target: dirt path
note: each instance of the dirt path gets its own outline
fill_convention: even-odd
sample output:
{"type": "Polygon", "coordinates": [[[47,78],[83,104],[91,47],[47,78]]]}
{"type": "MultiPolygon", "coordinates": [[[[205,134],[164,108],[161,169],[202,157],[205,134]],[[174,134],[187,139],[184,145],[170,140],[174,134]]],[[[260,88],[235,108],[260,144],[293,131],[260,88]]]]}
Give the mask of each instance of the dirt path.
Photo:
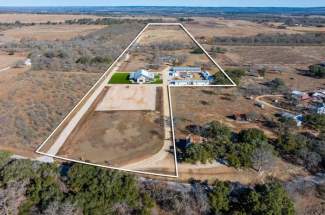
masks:
{"type": "MultiPolygon", "coordinates": [[[[118,62],[116,65],[108,75],[107,77],[100,85],[92,94],[87,100],[77,113],[72,118],[67,125],[59,135],[57,139],[56,139],[54,143],[46,153],[52,155],[56,155],[64,144],[71,133],[77,125],[84,115],[89,109],[98,96],[102,91],[107,84],[107,83],[115,72],[120,68],[121,62],[118,62]]],[[[128,57],[127,55],[126,58],[128,57]]]]}
{"type": "Polygon", "coordinates": [[[172,135],[172,130],[170,120],[169,98],[168,91],[168,74],[169,66],[162,71],[163,79],[163,98],[164,104],[163,108],[164,112],[163,114],[164,118],[165,138],[164,143],[160,151],[154,155],[147,159],[131,164],[123,166],[122,168],[136,170],[147,171],[151,169],[159,168],[169,169],[174,171],[175,170],[176,172],[176,165],[174,161],[174,157],[169,151],[170,147],[173,145],[172,138],[171,133],[172,135]]]}
{"type": "Polygon", "coordinates": [[[255,101],[266,106],[276,109],[287,112],[291,113],[295,113],[293,112],[290,110],[289,110],[275,106],[269,103],[262,100],[261,99],[265,97],[284,97],[284,95],[260,95],[262,96],[257,96],[255,99],[255,101]]]}

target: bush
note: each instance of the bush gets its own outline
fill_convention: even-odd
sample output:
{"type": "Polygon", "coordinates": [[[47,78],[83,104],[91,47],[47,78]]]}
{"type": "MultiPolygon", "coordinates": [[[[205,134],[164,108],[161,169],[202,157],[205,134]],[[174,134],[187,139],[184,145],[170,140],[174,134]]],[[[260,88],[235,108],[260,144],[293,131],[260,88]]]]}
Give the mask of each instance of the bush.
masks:
{"type": "Polygon", "coordinates": [[[256,145],[260,143],[265,142],[267,141],[267,137],[265,135],[263,131],[255,128],[249,128],[251,129],[242,130],[239,132],[238,137],[238,141],[240,142],[247,143],[251,144],[256,145]]]}
{"type": "Polygon", "coordinates": [[[319,130],[324,129],[325,127],[325,115],[323,114],[318,114],[314,113],[316,114],[310,114],[305,116],[304,120],[307,125],[314,129],[319,130]]]}
{"type": "Polygon", "coordinates": [[[205,52],[199,47],[194,48],[191,52],[193,54],[202,54],[205,52]]]}
{"type": "Polygon", "coordinates": [[[312,76],[313,77],[321,78],[325,78],[325,67],[317,64],[315,65],[313,65],[309,66],[309,71],[308,75],[312,76]]]}
{"type": "MultiPolygon", "coordinates": [[[[246,74],[244,73],[246,73],[244,69],[237,68],[235,69],[231,69],[227,68],[226,70],[225,68],[225,72],[238,86],[240,83],[241,78],[246,74]]],[[[219,82],[226,84],[228,82],[229,82],[227,78],[222,73],[218,73],[217,77],[216,75],[216,80],[219,82]]]]}
{"type": "Polygon", "coordinates": [[[216,182],[213,186],[212,190],[209,194],[209,201],[213,212],[216,214],[228,212],[230,208],[230,191],[231,191],[229,183],[223,182],[216,182]]]}
{"type": "Polygon", "coordinates": [[[153,207],[153,203],[147,194],[141,193],[139,187],[137,186],[137,182],[133,176],[128,175],[115,171],[107,171],[107,170],[91,166],[79,164],[74,164],[70,169],[68,173],[68,182],[67,180],[68,187],[72,193],[77,204],[82,208],[84,214],[103,214],[104,211],[107,212],[111,211],[111,214],[115,214],[118,212],[113,209],[118,209],[121,205],[128,213],[137,214],[149,214],[150,208],[153,207]]]}

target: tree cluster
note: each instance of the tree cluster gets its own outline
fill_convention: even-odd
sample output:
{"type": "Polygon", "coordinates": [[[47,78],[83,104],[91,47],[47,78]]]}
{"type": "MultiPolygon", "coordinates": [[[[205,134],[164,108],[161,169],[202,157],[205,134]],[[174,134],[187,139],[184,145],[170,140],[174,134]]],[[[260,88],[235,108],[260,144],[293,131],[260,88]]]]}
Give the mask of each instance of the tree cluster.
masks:
{"type": "Polygon", "coordinates": [[[325,45],[325,33],[316,33],[294,34],[288,34],[278,33],[276,34],[257,34],[256,36],[238,37],[224,36],[226,37],[214,37],[213,44],[234,45],[273,45],[277,46],[286,45],[325,45]]]}
{"type": "Polygon", "coordinates": [[[272,145],[268,144],[268,141],[265,135],[261,130],[255,129],[251,129],[243,130],[237,134],[233,134],[229,128],[217,122],[212,122],[200,128],[196,128],[193,132],[207,139],[207,142],[199,144],[191,144],[184,148],[180,148],[179,156],[179,160],[181,161],[193,163],[198,162],[206,163],[215,160],[219,160],[227,163],[231,166],[238,168],[242,167],[247,168],[253,168],[259,171],[271,168],[275,160],[275,154],[272,145]]]}

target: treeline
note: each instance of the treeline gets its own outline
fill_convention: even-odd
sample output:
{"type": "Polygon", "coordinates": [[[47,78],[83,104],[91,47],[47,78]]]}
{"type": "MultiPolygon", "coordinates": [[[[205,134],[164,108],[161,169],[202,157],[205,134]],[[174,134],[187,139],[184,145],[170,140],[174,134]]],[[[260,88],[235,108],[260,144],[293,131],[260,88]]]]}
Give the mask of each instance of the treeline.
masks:
{"type": "Polygon", "coordinates": [[[275,141],[267,138],[262,130],[256,129],[249,129],[243,130],[238,133],[234,133],[226,126],[218,122],[212,122],[203,126],[199,126],[193,125],[186,128],[192,134],[198,135],[206,139],[203,143],[193,143],[186,146],[178,145],[178,161],[193,163],[199,162],[204,163],[211,162],[216,160],[237,168],[252,168],[258,171],[266,171],[272,169],[278,155],[292,163],[301,165],[311,172],[316,172],[325,170],[325,116],[320,114],[307,115],[305,120],[306,126],[308,126],[321,132],[318,136],[313,136],[309,134],[300,134],[295,131],[294,126],[290,127],[289,123],[279,124],[279,138],[275,141]]]}
{"type": "Polygon", "coordinates": [[[325,33],[316,33],[294,34],[283,34],[277,33],[279,34],[257,34],[256,36],[238,37],[228,37],[230,36],[222,37],[215,37],[213,38],[213,42],[214,44],[223,45],[324,45],[325,43],[325,33]]]}
{"type": "Polygon", "coordinates": [[[238,19],[250,21],[258,23],[274,22],[278,22],[283,23],[288,26],[293,26],[300,25],[305,26],[324,27],[325,25],[325,18],[320,17],[302,16],[279,16],[275,15],[257,14],[245,14],[247,15],[240,14],[236,15],[230,16],[225,15],[224,17],[228,19],[238,19]]]}
{"type": "Polygon", "coordinates": [[[120,215],[135,214],[154,214],[158,211],[164,214],[190,214],[194,215],[231,214],[262,214],[267,213],[289,215],[294,213],[293,204],[281,183],[271,181],[266,184],[249,187],[233,183],[216,181],[213,186],[197,181],[193,181],[189,184],[180,184],[176,182],[165,183],[160,181],[141,179],[134,176],[117,171],[104,169],[87,165],[77,164],[67,164],[59,165],[41,163],[36,161],[11,159],[7,153],[0,153],[0,214],[54,214],[61,215],[84,214],[116,214],[120,215]]]}
{"type": "Polygon", "coordinates": [[[143,24],[132,22],[134,23],[114,24],[107,28],[101,29],[84,36],[79,36],[67,41],[38,41],[25,39],[17,43],[11,43],[2,45],[0,48],[5,51],[12,52],[24,51],[29,53],[28,56],[31,60],[33,70],[69,71],[76,70],[82,70],[88,72],[104,72],[114,60],[126,47],[139,32],[143,28],[143,24]]]}
{"type": "Polygon", "coordinates": [[[69,24],[88,25],[108,25],[117,24],[132,23],[136,21],[136,22],[144,24],[157,22],[158,23],[164,22],[163,19],[127,19],[109,18],[101,18],[95,19],[87,18],[83,18],[81,19],[65,20],[65,24],[69,24]]]}

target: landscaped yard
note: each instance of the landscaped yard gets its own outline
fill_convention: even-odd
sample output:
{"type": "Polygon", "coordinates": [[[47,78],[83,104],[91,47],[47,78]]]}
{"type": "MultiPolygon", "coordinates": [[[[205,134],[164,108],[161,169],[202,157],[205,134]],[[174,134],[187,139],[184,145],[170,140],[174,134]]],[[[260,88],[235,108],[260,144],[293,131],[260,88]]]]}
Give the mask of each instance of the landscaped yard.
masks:
{"type": "Polygon", "coordinates": [[[163,82],[163,81],[160,76],[161,75],[155,75],[155,79],[152,83],[151,81],[151,84],[162,84],[163,82]]]}
{"type": "Polygon", "coordinates": [[[118,72],[114,74],[113,74],[112,78],[109,80],[109,84],[129,84],[133,83],[129,80],[129,73],[118,72]]]}

